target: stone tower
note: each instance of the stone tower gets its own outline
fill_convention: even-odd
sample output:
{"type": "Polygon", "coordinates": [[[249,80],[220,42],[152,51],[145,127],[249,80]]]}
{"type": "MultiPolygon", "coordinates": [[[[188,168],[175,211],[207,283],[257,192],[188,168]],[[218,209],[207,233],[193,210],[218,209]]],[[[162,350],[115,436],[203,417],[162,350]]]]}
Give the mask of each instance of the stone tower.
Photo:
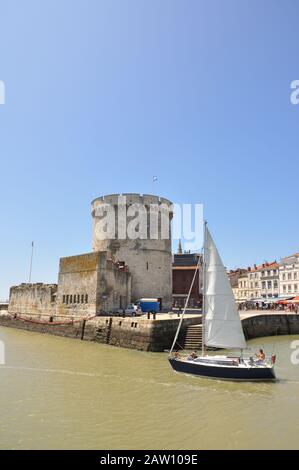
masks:
{"type": "Polygon", "coordinates": [[[172,302],[172,264],[171,241],[171,221],[173,214],[172,204],[169,200],[153,195],[129,194],[115,194],[99,197],[92,201],[93,233],[93,251],[107,251],[111,253],[116,261],[123,262],[128,265],[132,278],[132,301],[142,298],[160,298],[162,310],[171,308],[172,302]]]}

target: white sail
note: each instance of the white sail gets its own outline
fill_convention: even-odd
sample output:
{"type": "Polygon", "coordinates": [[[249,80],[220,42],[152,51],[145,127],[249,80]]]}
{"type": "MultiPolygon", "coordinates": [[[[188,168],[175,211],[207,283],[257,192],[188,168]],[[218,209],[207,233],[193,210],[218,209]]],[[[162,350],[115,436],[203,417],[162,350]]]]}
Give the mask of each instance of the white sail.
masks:
{"type": "Polygon", "coordinates": [[[204,328],[204,339],[207,346],[223,348],[246,348],[246,343],[239,315],[233,293],[227,273],[214,242],[208,229],[206,227],[204,253],[204,277],[204,307],[205,311],[204,328]]]}

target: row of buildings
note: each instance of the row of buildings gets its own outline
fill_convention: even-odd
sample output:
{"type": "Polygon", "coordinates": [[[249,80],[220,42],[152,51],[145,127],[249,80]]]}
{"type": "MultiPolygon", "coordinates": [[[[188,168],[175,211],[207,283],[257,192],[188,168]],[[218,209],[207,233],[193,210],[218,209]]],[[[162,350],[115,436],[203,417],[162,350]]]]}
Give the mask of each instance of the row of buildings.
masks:
{"type": "Polygon", "coordinates": [[[230,271],[229,275],[236,300],[239,302],[257,301],[269,301],[277,299],[284,299],[299,295],[299,252],[281,259],[279,262],[266,262],[260,265],[255,265],[246,269],[239,269],[230,271]]]}
{"type": "MultiPolygon", "coordinates": [[[[265,262],[260,265],[256,265],[246,268],[239,268],[228,272],[233,291],[237,302],[241,303],[246,302],[267,302],[299,296],[299,253],[295,253],[280,260],[281,261],[265,262]]],[[[200,255],[180,252],[173,255],[172,275],[173,285],[173,306],[178,307],[183,307],[185,302],[200,255]]],[[[197,273],[194,285],[191,293],[189,307],[200,307],[202,302],[202,271],[200,263],[200,268],[197,273]]]]}

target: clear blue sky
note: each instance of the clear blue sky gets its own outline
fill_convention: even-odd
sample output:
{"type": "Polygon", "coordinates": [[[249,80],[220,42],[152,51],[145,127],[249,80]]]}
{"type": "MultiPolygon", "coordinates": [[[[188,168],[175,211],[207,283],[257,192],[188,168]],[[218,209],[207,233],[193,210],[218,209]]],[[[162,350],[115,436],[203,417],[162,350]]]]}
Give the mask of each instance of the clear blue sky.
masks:
{"type": "Polygon", "coordinates": [[[158,175],[157,192],[179,203],[204,202],[205,213],[226,265],[232,267],[270,260],[299,250],[298,185],[299,107],[290,104],[290,82],[299,78],[298,46],[299,42],[298,1],[252,0],[104,0],[0,0],[0,79],[6,83],[6,104],[0,107],[0,151],[1,165],[0,298],[7,297],[9,285],[27,281],[31,240],[35,240],[36,248],[32,281],[56,282],[59,257],[91,251],[91,232],[90,201],[99,195],[120,192],[151,193],[151,175],[158,175]]]}

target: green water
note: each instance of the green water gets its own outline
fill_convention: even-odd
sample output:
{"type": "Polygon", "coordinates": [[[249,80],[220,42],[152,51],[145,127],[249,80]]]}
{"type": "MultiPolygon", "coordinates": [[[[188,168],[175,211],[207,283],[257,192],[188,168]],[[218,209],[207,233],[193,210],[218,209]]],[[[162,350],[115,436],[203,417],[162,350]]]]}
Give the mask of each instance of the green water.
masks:
{"type": "Polygon", "coordinates": [[[295,366],[290,363],[290,342],[298,337],[265,338],[249,342],[251,346],[263,345],[267,352],[271,352],[274,344],[278,360],[276,371],[281,381],[274,383],[234,383],[195,378],[174,373],[168,364],[166,355],[162,353],[146,353],[17,330],[1,327],[0,340],[5,342],[7,364],[0,366],[0,449],[202,449],[299,448],[299,365],[295,366]]]}

